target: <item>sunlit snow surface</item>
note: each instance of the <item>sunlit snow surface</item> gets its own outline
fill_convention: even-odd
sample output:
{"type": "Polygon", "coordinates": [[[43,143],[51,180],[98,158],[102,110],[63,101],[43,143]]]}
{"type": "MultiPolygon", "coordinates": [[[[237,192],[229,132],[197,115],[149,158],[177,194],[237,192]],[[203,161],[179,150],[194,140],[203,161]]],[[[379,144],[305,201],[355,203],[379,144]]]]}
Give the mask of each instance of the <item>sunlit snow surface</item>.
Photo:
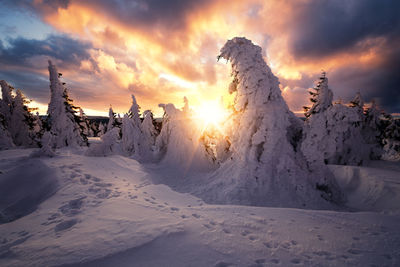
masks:
{"type": "Polygon", "coordinates": [[[187,193],[179,193],[173,190],[190,192],[195,190],[188,185],[180,187],[178,179],[183,178],[162,166],[141,165],[137,161],[120,156],[100,157],[83,157],[84,151],[58,150],[55,158],[30,158],[30,154],[34,149],[0,151],[0,186],[6,180],[14,189],[0,188],[0,217],[7,215],[11,222],[0,224],[0,266],[241,266],[400,266],[400,187],[400,167],[399,163],[376,162],[367,167],[330,166],[347,195],[350,207],[341,211],[321,211],[294,209],[205,204],[201,199],[187,193]],[[13,212],[20,213],[21,218],[12,220],[13,212]],[[31,196],[30,201],[24,200],[24,196],[31,196]],[[160,183],[161,177],[165,177],[164,185],[160,183]],[[353,210],[365,210],[360,213],[353,210]]]}

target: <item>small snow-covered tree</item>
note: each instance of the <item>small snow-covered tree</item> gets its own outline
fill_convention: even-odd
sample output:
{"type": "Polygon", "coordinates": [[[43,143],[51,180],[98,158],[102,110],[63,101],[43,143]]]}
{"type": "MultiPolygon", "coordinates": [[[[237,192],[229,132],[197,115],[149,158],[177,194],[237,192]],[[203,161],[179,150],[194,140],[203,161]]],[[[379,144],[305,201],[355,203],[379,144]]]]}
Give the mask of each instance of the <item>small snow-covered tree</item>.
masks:
{"type": "Polygon", "coordinates": [[[4,117],[0,111],[0,150],[3,150],[12,148],[15,146],[12,140],[11,135],[5,126],[4,117]]]}
{"type": "Polygon", "coordinates": [[[332,106],[333,93],[332,92],[328,87],[328,79],[326,76],[326,72],[323,71],[315,87],[309,91],[310,96],[311,94],[310,101],[312,102],[312,106],[310,107],[305,106],[304,109],[306,118],[310,117],[313,114],[323,112],[331,106],[332,106]]]}
{"type": "Polygon", "coordinates": [[[144,118],[142,122],[141,126],[145,141],[145,143],[149,149],[150,151],[155,144],[155,141],[158,134],[157,130],[155,128],[154,123],[153,114],[150,110],[146,110],[143,114],[144,118]]]}
{"type": "Polygon", "coordinates": [[[321,207],[327,204],[324,199],[340,202],[342,198],[342,194],[328,170],[322,168],[318,174],[308,170],[306,163],[298,149],[298,141],[289,129],[293,127],[297,128],[298,120],[288,107],[281,95],[278,78],[273,74],[263,59],[261,52],[261,48],[245,38],[235,38],[228,41],[221,50],[220,56],[231,62],[233,79],[228,91],[236,94],[234,102],[234,112],[231,119],[233,126],[229,138],[231,155],[214,174],[205,190],[209,190],[210,201],[257,205],[270,205],[300,207],[308,206],[321,207]]]}
{"type": "Polygon", "coordinates": [[[119,155],[123,155],[123,151],[121,143],[120,130],[118,127],[114,127],[101,136],[101,141],[100,143],[96,143],[90,146],[86,152],[85,154],[88,156],[102,156],[119,155]]]}
{"type": "Polygon", "coordinates": [[[114,113],[114,112],[111,106],[110,105],[109,112],[109,120],[107,126],[106,131],[108,131],[114,128],[114,127],[121,128],[121,122],[116,117],[116,113],[114,113]]]}
{"type": "Polygon", "coordinates": [[[83,132],[83,130],[80,124],[81,120],[77,114],[77,107],[74,106],[68,95],[68,92],[63,83],[59,79],[62,74],[58,72],[56,66],[49,60],[50,87],[51,97],[48,110],[47,124],[50,132],[53,136],[52,141],[52,147],[57,148],[68,146],[82,146],[88,144],[87,137],[83,132]]]}
{"type": "Polygon", "coordinates": [[[122,142],[124,151],[129,155],[134,155],[138,157],[143,157],[146,153],[144,145],[145,140],[141,128],[141,121],[139,111],[140,111],[140,107],[137,103],[136,99],[134,95],[132,95],[132,104],[127,114],[124,116],[122,124],[122,142]]]}
{"type": "Polygon", "coordinates": [[[164,114],[160,133],[156,139],[156,146],[159,156],[164,164],[185,170],[190,169],[208,169],[212,167],[212,163],[204,147],[200,142],[200,136],[201,132],[195,120],[188,114],[183,111],[178,109],[172,104],[160,104],[159,106],[164,109],[164,114]]]}
{"type": "Polygon", "coordinates": [[[30,113],[29,108],[25,105],[29,103],[23,95],[21,91],[17,89],[16,95],[13,101],[12,113],[11,118],[9,129],[14,142],[17,146],[34,147],[38,147],[39,137],[35,131],[36,122],[36,118],[30,113]]]}
{"type": "Polygon", "coordinates": [[[36,147],[39,143],[40,133],[36,128],[38,126],[36,118],[33,115],[27,105],[29,102],[24,96],[20,90],[17,90],[14,98],[11,92],[15,89],[3,80],[0,83],[2,90],[3,98],[0,103],[0,111],[3,115],[3,126],[7,129],[11,136],[14,144],[18,146],[32,147],[36,147]]]}
{"type": "Polygon", "coordinates": [[[382,121],[383,130],[382,137],[383,153],[382,158],[386,160],[395,161],[400,161],[400,119],[396,119],[391,115],[385,113],[385,117],[382,121]]]}
{"type": "Polygon", "coordinates": [[[94,136],[94,132],[91,126],[90,122],[88,118],[84,112],[82,108],[79,108],[80,125],[83,133],[85,135],[88,137],[92,137],[94,136]]]}
{"type": "Polygon", "coordinates": [[[100,138],[103,134],[104,136],[104,134],[106,130],[106,126],[101,122],[99,124],[98,130],[99,130],[98,135],[100,138]]]}
{"type": "Polygon", "coordinates": [[[357,93],[354,99],[350,102],[349,106],[356,109],[360,115],[360,117],[363,117],[364,115],[364,101],[362,97],[360,92],[357,92],[357,93]]]}

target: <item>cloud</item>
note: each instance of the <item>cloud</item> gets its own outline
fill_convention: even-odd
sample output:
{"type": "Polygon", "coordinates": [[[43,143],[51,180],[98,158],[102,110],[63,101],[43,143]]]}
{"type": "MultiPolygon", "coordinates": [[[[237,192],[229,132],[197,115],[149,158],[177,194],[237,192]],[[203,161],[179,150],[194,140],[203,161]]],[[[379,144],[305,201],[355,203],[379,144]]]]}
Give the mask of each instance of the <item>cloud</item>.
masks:
{"type": "Polygon", "coordinates": [[[353,48],[360,42],[369,38],[374,38],[382,36],[389,39],[398,37],[400,32],[400,18],[397,11],[400,10],[400,2],[396,0],[385,0],[379,1],[371,0],[357,1],[335,0],[312,0],[310,1],[304,1],[296,5],[296,10],[291,23],[292,29],[290,38],[291,42],[291,50],[295,56],[301,58],[308,57],[317,58],[326,56],[353,48]]]}
{"type": "Polygon", "coordinates": [[[44,40],[38,40],[26,39],[21,37],[14,39],[9,39],[7,48],[4,46],[0,40],[0,64],[12,66],[28,66],[33,67],[37,64],[29,60],[34,57],[44,56],[58,60],[62,62],[62,66],[72,66],[70,65],[79,66],[82,59],[83,60],[91,60],[91,56],[89,50],[91,47],[90,43],[80,41],[64,35],[50,35],[44,40]]]}

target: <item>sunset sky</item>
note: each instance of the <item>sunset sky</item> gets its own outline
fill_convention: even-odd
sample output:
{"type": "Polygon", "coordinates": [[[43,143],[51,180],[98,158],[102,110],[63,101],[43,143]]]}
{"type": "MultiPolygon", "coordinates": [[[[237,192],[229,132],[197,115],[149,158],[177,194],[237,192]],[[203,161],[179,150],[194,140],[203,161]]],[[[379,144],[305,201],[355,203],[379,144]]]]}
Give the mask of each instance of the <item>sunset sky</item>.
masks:
{"type": "Polygon", "coordinates": [[[162,111],[157,107],[159,103],[174,103],[178,107],[183,106],[183,96],[187,97],[192,105],[201,105],[202,101],[219,99],[223,95],[226,103],[230,102],[227,91],[230,80],[230,67],[225,60],[217,62],[216,58],[225,41],[236,36],[244,36],[262,47],[265,59],[280,80],[282,92],[292,111],[299,112],[308,101],[307,91],[318,77],[322,69],[326,71],[335,100],[350,101],[359,90],[367,102],[375,98],[383,109],[389,112],[400,112],[400,1],[394,0],[252,0],[248,1],[230,0],[136,0],[0,0],[0,77],[20,89],[45,113],[49,99],[49,88],[47,60],[51,59],[62,73],[74,103],[80,106],[90,115],[107,114],[110,103],[116,112],[124,113],[130,108],[130,93],[135,95],[142,109],[152,109],[158,116],[162,111]]]}

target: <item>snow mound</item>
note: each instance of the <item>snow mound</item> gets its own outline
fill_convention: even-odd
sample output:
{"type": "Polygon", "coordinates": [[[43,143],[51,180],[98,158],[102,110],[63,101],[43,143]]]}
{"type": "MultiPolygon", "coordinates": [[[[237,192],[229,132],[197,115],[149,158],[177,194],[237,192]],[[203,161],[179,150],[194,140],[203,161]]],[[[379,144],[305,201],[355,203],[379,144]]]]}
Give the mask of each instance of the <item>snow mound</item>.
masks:
{"type": "Polygon", "coordinates": [[[347,196],[348,201],[347,206],[356,210],[369,211],[393,211],[400,210],[400,171],[392,168],[388,168],[384,166],[378,166],[381,168],[363,167],[349,166],[333,165],[329,165],[330,170],[334,173],[340,187],[347,196]]]}
{"type": "Polygon", "coordinates": [[[0,223],[7,223],[16,220],[33,212],[37,209],[40,204],[56,192],[58,187],[58,181],[52,170],[40,161],[36,159],[32,159],[27,162],[20,165],[4,173],[0,174],[0,223]]]}

